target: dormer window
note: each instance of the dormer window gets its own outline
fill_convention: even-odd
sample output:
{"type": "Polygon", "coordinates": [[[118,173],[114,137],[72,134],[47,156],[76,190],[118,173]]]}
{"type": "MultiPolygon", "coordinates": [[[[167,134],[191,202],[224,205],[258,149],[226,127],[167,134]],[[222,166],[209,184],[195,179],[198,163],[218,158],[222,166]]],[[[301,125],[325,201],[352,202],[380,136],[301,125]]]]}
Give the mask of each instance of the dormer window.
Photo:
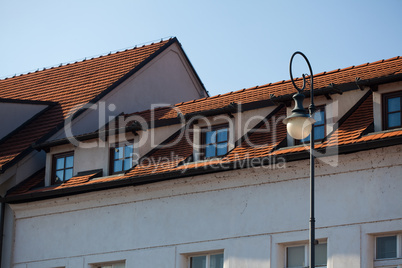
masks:
{"type": "Polygon", "coordinates": [[[115,147],[111,149],[111,166],[110,168],[111,172],[109,173],[114,174],[121,173],[130,169],[133,165],[133,145],[132,143],[130,144],[119,144],[115,147]]]}
{"type": "Polygon", "coordinates": [[[401,110],[402,104],[401,106],[402,98],[402,91],[398,91],[400,92],[396,92],[388,94],[384,94],[383,97],[383,130],[398,128],[402,127],[401,116],[401,110]]]}
{"type": "Polygon", "coordinates": [[[73,177],[74,157],[74,152],[67,152],[69,153],[58,154],[53,156],[53,169],[52,184],[59,184],[64,182],[68,180],[73,177]]]}
{"type": "Polygon", "coordinates": [[[218,157],[225,155],[228,151],[229,133],[229,128],[228,124],[222,124],[224,125],[219,125],[208,128],[202,128],[202,143],[204,147],[203,150],[203,155],[205,159],[209,158],[218,157]]]}

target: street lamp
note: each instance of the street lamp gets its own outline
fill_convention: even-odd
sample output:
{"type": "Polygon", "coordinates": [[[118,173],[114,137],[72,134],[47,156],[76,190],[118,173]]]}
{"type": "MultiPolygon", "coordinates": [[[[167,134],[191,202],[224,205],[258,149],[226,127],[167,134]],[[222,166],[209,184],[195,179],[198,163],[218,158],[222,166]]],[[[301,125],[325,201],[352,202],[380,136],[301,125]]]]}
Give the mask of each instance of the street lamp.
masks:
{"type": "Polygon", "coordinates": [[[290,136],[296,139],[306,139],[310,134],[310,223],[309,230],[310,234],[309,243],[310,254],[309,256],[311,268],[315,268],[315,228],[314,205],[314,133],[313,126],[315,122],[313,115],[315,111],[313,92],[313,74],[311,66],[306,56],[301,52],[297,51],[292,56],[290,60],[289,69],[291,80],[293,85],[298,92],[292,97],[295,101],[295,105],[291,115],[284,119],[283,121],[287,126],[287,130],[290,136]],[[301,89],[295,84],[292,73],[292,65],[293,59],[297,54],[301,55],[307,63],[310,73],[309,80],[310,78],[310,95],[311,99],[309,107],[309,115],[303,107],[304,96],[302,93],[306,85],[306,81],[305,74],[302,75],[303,80],[303,84],[301,89]]]}

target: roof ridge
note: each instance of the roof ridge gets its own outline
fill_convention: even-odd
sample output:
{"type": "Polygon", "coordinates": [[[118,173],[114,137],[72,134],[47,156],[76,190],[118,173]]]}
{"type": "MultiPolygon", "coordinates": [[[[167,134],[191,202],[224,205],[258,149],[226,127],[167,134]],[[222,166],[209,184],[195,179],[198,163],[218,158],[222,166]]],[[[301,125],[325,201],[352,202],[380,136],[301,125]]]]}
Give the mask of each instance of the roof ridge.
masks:
{"type": "MultiPolygon", "coordinates": [[[[379,60],[373,62],[369,62],[358,65],[353,65],[348,67],[335,69],[330,71],[325,71],[320,73],[314,74],[314,77],[320,76],[332,73],[340,72],[345,71],[352,69],[365,67],[368,66],[375,65],[383,63],[388,62],[395,60],[397,60],[402,57],[401,56],[397,56],[392,58],[379,60]]],[[[307,75],[306,77],[308,77],[307,75]]]]}
{"type": "Polygon", "coordinates": [[[0,81],[5,80],[11,79],[17,77],[48,70],[73,64],[75,64],[89,60],[98,59],[107,56],[116,54],[122,52],[126,52],[126,51],[144,47],[156,44],[157,42],[155,41],[159,41],[159,43],[165,42],[173,39],[176,37],[170,36],[169,37],[165,37],[160,39],[150,41],[134,45],[134,46],[127,47],[98,54],[65,62],[60,63],[47,66],[41,68],[33,69],[26,71],[18,73],[16,73],[13,75],[8,75],[0,76],[0,81]]]}

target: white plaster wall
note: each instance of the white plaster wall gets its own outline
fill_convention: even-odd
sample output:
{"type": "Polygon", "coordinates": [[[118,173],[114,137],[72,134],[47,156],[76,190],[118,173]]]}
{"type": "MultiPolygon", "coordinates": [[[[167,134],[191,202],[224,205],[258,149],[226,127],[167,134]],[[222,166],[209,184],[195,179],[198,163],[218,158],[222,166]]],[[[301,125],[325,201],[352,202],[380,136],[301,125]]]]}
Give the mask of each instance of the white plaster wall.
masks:
{"type": "Polygon", "coordinates": [[[0,139],[2,138],[31,118],[36,114],[41,111],[47,107],[47,105],[32,104],[20,103],[14,103],[0,102],[0,121],[2,122],[2,126],[0,129],[0,139]]]}
{"type": "MultiPolygon", "coordinates": [[[[308,161],[286,162],[286,168],[258,168],[232,171],[186,178],[136,187],[128,187],[12,206],[15,213],[15,230],[14,261],[15,267],[24,264],[28,267],[56,267],[60,261],[67,267],[82,267],[69,264],[72,259],[84,267],[88,264],[108,260],[126,260],[127,267],[148,267],[139,265],[148,261],[158,267],[173,267],[184,268],[188,253],[215,250],[224,250],[225,267],[283,267],[283,245],[308,240],[309,204],[308,161]]],[[[322,161],[317,163],[316,188],[316,216],[317,238],[328,241],[328,267],[369,267],[362,264],[370,262],[367,250],[369,242],[365,237],[370,233],[402,230],[402,206],[396,205],[402,203],[400,192],[402,188],[401,169],[402,145],[340,156],[340,162],[337,167],[325,165],[322,161]]]]}

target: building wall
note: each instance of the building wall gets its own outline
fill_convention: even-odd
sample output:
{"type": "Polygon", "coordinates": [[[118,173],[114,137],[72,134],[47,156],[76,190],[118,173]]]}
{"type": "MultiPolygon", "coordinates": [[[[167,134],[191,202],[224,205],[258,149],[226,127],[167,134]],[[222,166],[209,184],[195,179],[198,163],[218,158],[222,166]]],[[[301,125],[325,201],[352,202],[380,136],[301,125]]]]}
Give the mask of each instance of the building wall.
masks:
{"type": "MultiPolygon", "coordinates": [[[[185,178],[135,187],[128,187],[23,204],[12,205],[15,215],[15,228],[13,264],[14,268],[55,267],[88,267],[92,263],[117,260],[126,260],[126,267],[163,267],[186,268],[188,253],[224,250],[225,268],[236,267],[284,267],[284,250],[286,245],[308,241],[309,203],[309,162],[305,160],[274,166],[244,169],[185,178]]],[[[327,165],[327,161],[316,161],[316,238],[328,242],[328,268],[373,267],[373,234],[402,230],[402,196],[400,192],[402,185],[400,177],[401,167],[402,145],[338,156],[338,164],[327,165]]]]}

